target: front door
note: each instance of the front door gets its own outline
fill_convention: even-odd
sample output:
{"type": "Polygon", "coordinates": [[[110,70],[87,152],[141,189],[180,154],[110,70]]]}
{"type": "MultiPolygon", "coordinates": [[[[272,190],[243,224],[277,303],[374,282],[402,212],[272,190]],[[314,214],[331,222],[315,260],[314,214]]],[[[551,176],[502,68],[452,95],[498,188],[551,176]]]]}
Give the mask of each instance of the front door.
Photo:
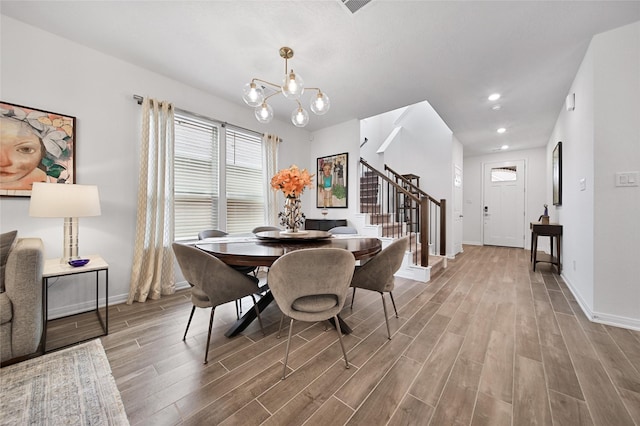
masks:
{"type": "Polygon", "coordinates": [[[491,245],[524,248],[524,215],[525,187],[524,183],[525,169],[524,160],[495,163],[484,163],[484,170],[483,239],[484,245],[491,245]]]}
{"type": "Polygon", "coordinates": [[[454,251],[454,255],[462,252],[463,217],[462,201],[463,199],[463,170],[459,165],[455,164],[454,167],[454,181],[453,204],[454,238],[453,243],[454,251]]]}

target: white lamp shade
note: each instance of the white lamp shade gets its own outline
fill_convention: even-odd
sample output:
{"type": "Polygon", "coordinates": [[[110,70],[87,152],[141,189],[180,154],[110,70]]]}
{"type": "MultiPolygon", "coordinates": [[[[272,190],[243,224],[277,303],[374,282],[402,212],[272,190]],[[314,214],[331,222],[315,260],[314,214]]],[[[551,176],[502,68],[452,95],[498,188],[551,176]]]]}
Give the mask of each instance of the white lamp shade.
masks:
{"type": "Polygon", "coordinates": [[[58,218],[63,217],[82,217],[97,216],[101,215],[98,187],[94,185],[62,184],[54,183],[41,183],[33,183],[31,195],[29,211],[29,215],[33,217],[54,217],[58,218]]]}

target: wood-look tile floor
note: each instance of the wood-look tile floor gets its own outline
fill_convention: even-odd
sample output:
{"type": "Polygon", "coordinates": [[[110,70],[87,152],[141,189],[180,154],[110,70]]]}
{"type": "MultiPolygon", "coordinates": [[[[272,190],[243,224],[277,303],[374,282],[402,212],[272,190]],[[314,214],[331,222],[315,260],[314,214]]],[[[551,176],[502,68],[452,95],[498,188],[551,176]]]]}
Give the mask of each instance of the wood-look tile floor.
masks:
{"type": "MultiPolygon", "coordinates": [[[[542,263],[532,273],[527,250],[509,248],[465,246],[464,251],[428,284],[396,278],[395,298],[400,318],[390,317],[392,339],[388,341],[379,294],[358,290],[353,310],[346,306],[341,315],[354,331],[344,339],[352,368],[345,369],[335,331],[320,324],[295,323],[289,365],[292,370],[285,381],[280,381],[286,338],[276,339],[280,313],[274,303],[263,312],[267,336],[261,334],[257,322],[232,340],[223,335],[235,318],[233,303],[217,309],[208,364],[203,365],[209,310],[197,309],[186,341],[181,341],[191,306],[188,290],[144,304],[118,305],[110,308],[110,334],[102,339],[131,425],[217,424],[268,425],[563,425],[640,425],[640,332],[590,323],[560,277],[542,263]]],[[[58,340],[57,332],[69,336],[69,324],[50,329],[50,339],[58,340]]]]}

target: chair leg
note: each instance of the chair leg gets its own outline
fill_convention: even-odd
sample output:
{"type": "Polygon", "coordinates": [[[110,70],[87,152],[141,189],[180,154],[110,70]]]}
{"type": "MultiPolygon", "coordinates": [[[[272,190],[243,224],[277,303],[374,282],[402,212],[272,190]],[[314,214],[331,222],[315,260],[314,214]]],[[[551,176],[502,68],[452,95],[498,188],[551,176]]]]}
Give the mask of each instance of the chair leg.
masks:
{"type": "Polygon", "coordinates": [[[278,332],[276,336],[277,339],[281,338],[280,337],[281,330],[283,323],[285,315],[283,313],[281,316],[278,332]]]}
{"type": "Polygon", "coordinates": [[[236,299],[235,302],[236,308],[237,320],[241,319],[240,318],[240,314],[242,313],[242,310],[241,299],[236,299]]]}
{"type": "Polygon", "coordinates": [[[207,341],[204,361],[203,365],[208,363],[208,354],[210,342],[212,327],[213,322],[214,318],[215,307],[212,307],[211,310],[209,325],[207,341]]]}
{"type": "Polygon", "coordinates": [[[251,297],[254,303],[254,306],[253,306],[257,316],[260,326],[263,336],[266,336],[263,326],[263,323],[260,315],[260,311],[256,302],[255,296],[252,293],[251,297]]]}
{"type": "Polygon", "coordinates": [[[288,335],[288,339],[286,347],[286,350],[284,362],[283,373],[282,380],[285,380],[286,376],[286,371],[287,367],[288,357],[290,347],[290,343],[292,334],[293,324],[293,318],[291,318],[290,325],[290,327],[288,335]]]}
{"type": "Polygon", "coordinates": [[[350,308],[353,309],[353,305],[355,297],[356,287],[353,287],[352,297],[351,304],[350,308]]]}
{"type": "Polygon", "coordinates": [[[187,325],[183,338],[183,341],[187,340],[186,339],[186,337],[190,324],[196,308],[195,304],[194,306],[193,304],[192,308],[187,325]]]}
{"type": "Polygon", "coordinates": [[[390,296],[394,309],[396,318],[399,318],[395,302],[393,296],[392,292],[389,292],[390,296]]]}
{"type": "Polygon", "coordinates": [[[380,292],[382,299],[384,314],[386,325],[388,333],[388,339],[391,340],[390,327],[389,328],[388,316],[384,294],[383,292],[380,292]]]}
{"type": "Polygon", "coordinates": [[[342,350],[345,362],[346,368],[347,369],[351,368],[350,367],[345,350],[342,339],[342,334],[339,321],[338,320],[337,315],[333,317],[336,325],[336,330],[338,334],[339,340],[340,345],[342,350]]]}

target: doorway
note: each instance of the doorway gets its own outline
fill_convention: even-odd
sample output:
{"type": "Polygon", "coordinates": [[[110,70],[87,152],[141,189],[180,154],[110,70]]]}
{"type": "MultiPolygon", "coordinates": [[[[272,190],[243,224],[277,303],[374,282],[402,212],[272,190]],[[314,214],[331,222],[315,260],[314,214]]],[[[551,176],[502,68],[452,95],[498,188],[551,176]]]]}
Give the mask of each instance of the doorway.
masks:
{"type": "Polygon", "coordinates": [[[463,193],[463,168],[454,163],[454,180],[453,203],[453,219],[454,223],[453,236],[453,241],[454,255],[463,252],[462,244],[463,224],[463,209],[462,205],[463,193]]]}
{"type": "Polygon", "coordinates": [[[490,245],[523,248],[525,239],[524,228],[525,208],[525,160],[520,160],[503,162],[485,163],[483,172],[484,188],[483,217],[483,245],[490,245]]]}

